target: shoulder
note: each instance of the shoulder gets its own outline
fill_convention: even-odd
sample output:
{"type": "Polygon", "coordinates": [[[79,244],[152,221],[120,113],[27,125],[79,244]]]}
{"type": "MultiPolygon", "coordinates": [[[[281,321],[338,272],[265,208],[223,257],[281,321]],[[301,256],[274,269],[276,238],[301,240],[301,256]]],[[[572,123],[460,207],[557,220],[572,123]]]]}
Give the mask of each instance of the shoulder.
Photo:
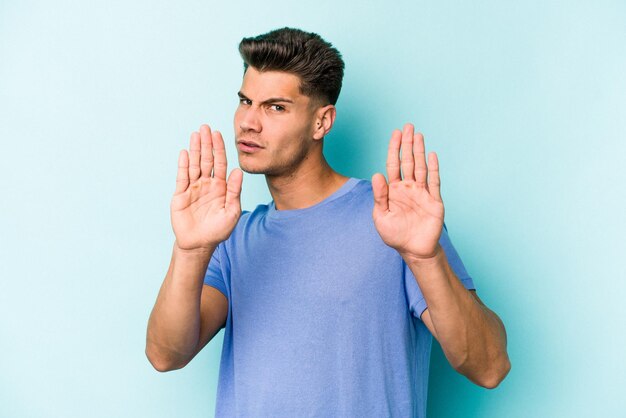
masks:
{"type": "Polygon", "coordinates": [[[372,185],[370,180],[358,178],[355,178],[356,182],[355,187],[354,185],[353,191],[357,193],[371,193],[372,191],[372,185]]]}
{"type": "Polygon", "coordinates": [[[348,180],[353,184],[349,190],[346,194],[347,195],[353,198],[366,197],[372,195],[372,185],[370,180],[353,177],[348,180]]]}
{"type": "Polygon", "coordinates": [[[365,179],[356,179],[356,183],[349,193],[350,198],[349,200],[354,204],[368,206],[373,205],[373,196],[372,185],[370,181],[365,179]]]}
{"type": "Polygon", "coordinates": [[[259,205],[253,210],[243,210],[235,227],[228,238],[220,243],[218,247],[227,254],[231,252],[233,248],[245,241],[246,236],[249,236],[250,231],[254,231],[259,229],[258,226],[263,223],[268,210],[268,205],[259,205]]]}
{"type": "Polygon", "coordinates": [[[247,225],[261,221],[267,214],[269,209],[269,205],[265,204],[261,204],[256,206],[253,210],[243,210],[235,229],[241,228],[247,225]]]}
{"type": "Polygon", "coordinates": [[[339,197],[335,199],[325,206],[322,216],[330,217],[339,223],[348,224],[352,224],[366,222],[370,220],[374,202],[371,182],[367,180],[355,178],[351,178],[349,189],[339,197]]]}

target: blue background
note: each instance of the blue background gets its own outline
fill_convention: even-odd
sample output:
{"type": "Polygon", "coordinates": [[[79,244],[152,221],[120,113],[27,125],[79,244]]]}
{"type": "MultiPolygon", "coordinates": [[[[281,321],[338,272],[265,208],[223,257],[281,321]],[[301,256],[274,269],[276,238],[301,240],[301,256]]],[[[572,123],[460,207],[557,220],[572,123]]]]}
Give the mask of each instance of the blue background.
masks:
{"type": "MultiPolygon", "coordinates": [[[[507,326],[512,372],[493,392],[473,385],[450,368],[438,347],[432,355],[429,415],[433,417],[551,417],[622,416],[626,403],[624,244],[626,203],[624,198],[626,121],[626,3],[619,1],[349,2],[324,2],[242,2],[58,1],[52,2],[6,1],[0,2],[0,237],[0,417],[208,417],[213,415],[222,332],[185,369],[159,375],[143,355],[147,320],[168,265],[173,241],[168,204],[174,189],[178,151],[188,146],[189,134],[205,122],[225,133],[232,168],[237,163],[231,126],[243,69],[236,47],[240,38],[287,25],[318,32],[341,50],[347,65],[336,125],[327,140],[327,157],[344,174],[367,178],[384,168],[387,142],[392,130],[410,120],[425,134],[427,150],[439,153],[447,227],[485,303],[498,313],[507,326]]],[[[248,209],[270,199],[262,176],[244,176],[243,206],[248,209]]]]}

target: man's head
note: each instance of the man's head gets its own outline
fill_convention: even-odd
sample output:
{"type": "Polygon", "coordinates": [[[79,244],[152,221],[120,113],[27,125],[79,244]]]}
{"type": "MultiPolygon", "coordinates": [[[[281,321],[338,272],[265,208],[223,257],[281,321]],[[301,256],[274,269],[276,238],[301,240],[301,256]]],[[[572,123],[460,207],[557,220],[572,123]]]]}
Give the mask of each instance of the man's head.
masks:
{"type": "Polygon", "coordinates": [[[244,61],[244,76],[240,93],[240,103],[235,114],[234,126],[237,140],[240,167],[245,171],[275,176],[291,174],[305,163],[316,164],[322,157],[322,141],[334,122],[336,112],[334,107],[341,89],[344,65],[339,52],[317,34],[304,32],[297,29],[283,28],[252,38],[244,38],[238,48],[244,61]]]}
{"type": "Polygon", "coordinates": [[[341,89],[344,69],[344,63],[338,50],[329,43],[325,41],[317,34],[291,28],[282,28],[254,37],[244,38],[239,45],[239,51],[244,63],[244,73],[249,67],[253,67],[260,71],[276,71],[294,74],[300,78],[300,90],[302,94],[313,99],[321,105],[336,104],[341,89]]]}

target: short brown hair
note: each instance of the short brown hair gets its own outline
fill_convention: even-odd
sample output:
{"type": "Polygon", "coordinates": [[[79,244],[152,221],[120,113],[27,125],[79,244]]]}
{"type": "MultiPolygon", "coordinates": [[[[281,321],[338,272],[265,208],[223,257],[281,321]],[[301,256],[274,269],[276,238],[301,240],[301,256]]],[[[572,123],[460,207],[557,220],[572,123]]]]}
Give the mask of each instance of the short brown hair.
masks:
{"type": "Polygon", "coordinates": [[[306,32],[299,29],[285,27],[254,37],[243,38],[239,45],[239,51],[244,63],[244,73],[250,65],[259,71],[282,71],[296,75],[301,79],[300,89],[301,93],[312,98],[335,105],[341,89],[344,70],[345,65],[338,50],[315,33],[306,32]]]}

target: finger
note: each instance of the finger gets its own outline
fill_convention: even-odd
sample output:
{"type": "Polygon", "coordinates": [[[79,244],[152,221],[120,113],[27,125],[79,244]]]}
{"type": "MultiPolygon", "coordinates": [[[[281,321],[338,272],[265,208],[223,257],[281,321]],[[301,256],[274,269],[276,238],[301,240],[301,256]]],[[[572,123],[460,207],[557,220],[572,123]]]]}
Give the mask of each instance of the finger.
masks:
{"type": "Polygon", "coordinates": [[[404,126],[402,134],[401,151],[401,160],[402,178],[405,180],[415,180],[414,173],[414,167],[415,165],[413,153],[413,145],[414,129],[413,125],[408,123],[404,126]]]}
{"type": "Polygon", "coordinates": [[[389,208],[388,203],[388,186],[385,178],[381,173],[376,173],[372,178],[372,187],[374,198],[374,209],[384,212],[388,211],[389,208]]]}
{"type": "Polygon", "coordinates": [[[400,173],[400,160],[399,155],[402,136],[402,132],[397,129],[393,131],[392,136],[389,143],[387,161],[386,166],[389,183],[395,182],[401,180],[400,173]]]}
{"type": "Polygon", "coordinates": [[[176,180],[176,184],[175,195],[184,192],[188,188],[189,182],[189,173],[188,175],[189,162],[188,155],[186,150],[181,150],[179,154],[178,163],[178,168],[176,180]]]}
{"type": "Polygon", "coordinates": [[[193,132],[191,136],[190,142],[189,161],[189,175],[190,183],[198,179],[200,175],[200,136],[198,132],[193,132]]]}
{"type": "Polygon", "coordinates": [[[227,185],[227,189],[225,203],[225,210],[230,211],[241,212],[240,197],[242,188],[243,172],[238,168],[232,170],[228,178],[227,185]]]}
{"type": "Polygon", "coordinates": [[[201,126],[200,130],[201,142],[200,161],[200,165],[201,177],[206,178],[210,178],[213,168],[213,157],[212,148],[211,131],[209,126],[205,124],[201,126]]]}
{"type": "Polygon", "coordinates": [[[214,161],[214,177],[226,180],[227,164],[226,154],[224,142],[221,134],[219,131],[215,131],[212,136],[213,147],[214,161]]]}
{"type": "Polygon", "coordinates": [[[413,146],[413,151],[415,162],[415,180],[418,187],[426,187],[426,183],[428,170],[425,158],[425,150],[424,139],[422,134],[418,132],[415,135],[413,146]]]}
{"type": "Polygon", "coordinates": [[[441,202],[442,200],[440,192],[440,185],[439,166],[437,154],[435,152],[431,152],[428,157],[429,161],[428,176],[428,186],[430,194],[437,200],[441,202]]]}

